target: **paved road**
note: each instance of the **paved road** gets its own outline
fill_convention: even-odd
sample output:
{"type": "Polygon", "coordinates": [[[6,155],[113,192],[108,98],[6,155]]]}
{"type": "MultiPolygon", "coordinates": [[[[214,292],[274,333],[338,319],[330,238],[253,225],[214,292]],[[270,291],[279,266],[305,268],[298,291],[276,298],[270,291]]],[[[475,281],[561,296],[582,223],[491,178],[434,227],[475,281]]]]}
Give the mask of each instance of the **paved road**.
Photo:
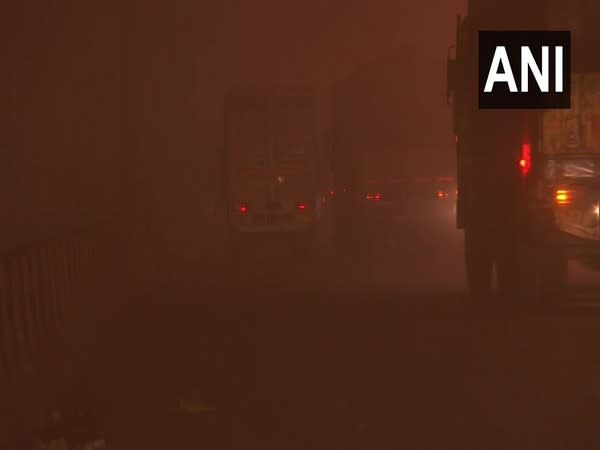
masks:
{"type": "Polygon", "coordinates": [[[449,299],[423,298],[430,306],[406,306],[382,295],[376,298],[287,295],[263,292],[251,302],[232,300],[240,291],[216,294],[211,298],[223,306],[206,306],[189,285],[185,293],[169,292],[147,304],[143,311],[132,311],[131,326],[114,336],[114,347],[96,359],[96,373],[90,380],[102,421],[117,449],[258,448],[382,448],[499,448],[590,448],[589,443],[600,442],[600,330],[598,318],[580,315],[564,318],[553,316],[515,317],[469,313],[456,305],[441,306],[449,299]]]}
{"type": "Polygon", "coordinates": [[[286,265],[285,254],[248,252],[253,255],[237,266],[215,264],[209,278],[207,266],[199,267],[194,277],[169,284],[134,302],[95,353],[86,355],[88,373],[72,391],[79,402],[86,394],[97,410],[98,419],[114,449],[373,449],[600,449],[600,316],[595,305],[588,305],[598,291],[582,285],[573,292],[572,307],[566,314],[553,311],[525,311],[466,308],[459,236],[440,235],[438,242],[418,241],[413,247],[427,252],[393,252],[373,259],[336,259],[326,255],[286,265]]]}
{"type": "MultiPolygon", "coordinates": [[[[381,257],[375,264],[354,261],[334,270],[330,260],[310,260],[285,269],[276,255],[246,261],[245,269],[208,283],[191,280],[172,284],[135,303],[110,341],[94,358],[88,385],[114,448],[125,449],[403,449],[600,449],[600,317],[595,306],[580,307],[579,290],[573,293],[573,307],[568,313],[466,308],[458,265],[445,265],[454,278],[437,277],[432,285],[420,277],[435,265],[431,260],[405,265],[408,256],[395,259],[407,274],[394,277],[389,258],[381,257]]],[[[442,253],[452,257],[449,244],[442,253]]]]}

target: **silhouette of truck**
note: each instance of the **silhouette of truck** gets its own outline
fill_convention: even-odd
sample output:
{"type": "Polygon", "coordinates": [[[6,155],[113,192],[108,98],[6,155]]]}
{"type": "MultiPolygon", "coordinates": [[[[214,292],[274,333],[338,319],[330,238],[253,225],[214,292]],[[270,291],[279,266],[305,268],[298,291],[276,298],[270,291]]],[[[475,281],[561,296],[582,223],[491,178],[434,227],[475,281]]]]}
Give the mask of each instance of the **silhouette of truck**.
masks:
{"type": "Polygon", "coordinates": [[[500,291],[510,298],[524,298],[542,302],[563,299],[568,279],[568,259],[578,259],[591,268],[600,269],[600,86],[600,7],[598,2],[573,2],[553,0],[469,0],[467,16],[457,18],[456,43],[448,54],[448,99],[453,111],[457,161],[457,227],[464,230],[466,267],[470,289],[475,295],[491,293],[494,267],[500,291]],[[478,109],[478,34],[479,30],[571,30],[572,53],[571,76],[571,109],[478,109]]]}
{"type": "Polygon", "coordinates": [[[227,209],[227,226],[231,241],[239,244],[258,235],[265,236],[283,236],[304,246],[311,246],[320,233],[326,222],[329,195],[327,155],[318,132],[316,94],[311,86],[294,85],[260,88],[239,88],[231,90],[226,97],[225,104],[224,129],[225,157],[224,180],[227,209]]]}

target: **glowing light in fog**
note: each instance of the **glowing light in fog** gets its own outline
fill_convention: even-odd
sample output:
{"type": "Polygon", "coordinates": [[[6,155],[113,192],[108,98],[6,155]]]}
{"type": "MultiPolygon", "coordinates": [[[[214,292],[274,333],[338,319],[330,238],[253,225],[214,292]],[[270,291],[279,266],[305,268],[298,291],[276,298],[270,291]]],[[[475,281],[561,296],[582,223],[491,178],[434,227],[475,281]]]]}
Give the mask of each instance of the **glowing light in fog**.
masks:
{"type": "Polygon", "coordinates": [[[527,175],[531,169],[531,148],[529,144],[523,143],[521,150],[521,158],[519,161],[519,165],[523,176],[527,175]]]}
{"type": "Polygon", "coordinates": [[[555,202],[560,205],[563,205],[568,204],[571,202],[571,198],[570,191],[561,189],[560,190],[556,190],[555,197],[555,202]]]}
{"type": "Polygon", "coordinates": [[[241,204],[239,207],[239,212],[243,214],[248,212],[248,205],[244,204],[241,204]]]}
{"type": "Polygon", "coordinates": [[[367,200],[371,200],[378,201],[382,199],[382,194],[380,193],[368,193],[366,197],[367,200]]]}

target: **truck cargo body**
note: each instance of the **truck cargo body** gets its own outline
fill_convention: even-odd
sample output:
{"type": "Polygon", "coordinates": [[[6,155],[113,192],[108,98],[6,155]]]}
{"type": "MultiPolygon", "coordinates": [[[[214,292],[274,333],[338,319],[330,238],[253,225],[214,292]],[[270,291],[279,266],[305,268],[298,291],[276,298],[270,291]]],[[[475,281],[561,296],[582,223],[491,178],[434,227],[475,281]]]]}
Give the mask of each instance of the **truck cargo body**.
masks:
{"type": "Polygon", "coordinates": [[[491,270],[495,266],[500,288],[515,294],[517,288],[523,293],[530,277],[536,280],[535,292],[544,296],[563,291],[567,280],[566,261],[571,258],[578,258],[592,265],[600,259],[600,232],[598,210],[600,198],[600,50],[597,28],[588,25],[591,14],[600,19],[600,8],[594,5],[585,9],[567,8],[567,2],[549,1],[496,2],[470,0],[469,15],[457,21],[456,57],[449,60],[448,73],[449,94],[454,112],[454,129],[457,140],[457,165],[458,183],[457,226],[465,230],[465,254],[470,285],[473,291],[490,290],[491,270]],[[572,30],[571,108],[567,110],[478,110],[477,36],[479,30],[499,30],[572,30]]]}
{"type": "Polygon", "coordinates": [[[225,189],[228,208],[227,221],[230,232],[238,234],[310,234],[322,217],[323,180],[325,172],[320,165],[322,161],[316,131],[315,96],[311,87],[289,87],[257,89],[244,88],[231,91],[226,99],[225,112],[225,189]]]}

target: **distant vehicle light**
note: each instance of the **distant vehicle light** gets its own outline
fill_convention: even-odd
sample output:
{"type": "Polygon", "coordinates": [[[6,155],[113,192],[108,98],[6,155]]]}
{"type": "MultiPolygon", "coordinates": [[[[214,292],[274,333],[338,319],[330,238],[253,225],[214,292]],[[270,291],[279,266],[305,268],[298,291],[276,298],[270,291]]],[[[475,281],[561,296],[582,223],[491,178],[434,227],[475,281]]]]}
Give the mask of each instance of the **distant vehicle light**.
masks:
{"type": "Polygon", "coordinates": [[[249,210],[248,205],[246,204],[240,204],[239,207],[239,212],[243,214],[247,213],[249,210]]]}
{"type": "Polygon", "coordinates": [[[594,209],[595,214],[598,216],[600,216],[600,205],[597,205],[594,209]]]}
{"type": "Polygon", "coordinates": [[[449,194],[446,192],[441,190],[436,192],[436,197],[439,199],[444,199],[449,198],[449,194]]]}
{"type": "Polygon", "coordinates": [[[558,189],[560,190],[556,190],[554,198],[556,203],[559,205],[566,205],[571,203],[572,199],[572,192],[568,190],[562,189],[558,189]]]}
{"type": "Polygon", "coordinates": [[[368,193],[366,197],[367,200],[378,201],[380,201],[382,198],[382,194],[380,193],[368,193]]]}
{"type": "Polygon", "coordinates": [[[519,165],[522,175],[525,176],[530,172],[531,168],[531,146],[527,143],[523,143],[521,149],[521,158],[519,161],[519,165]]]}
{"type": "Polygon", "coordinates": [[[297,209],[301,211],[304,211],[306,208],[306,204],[301,202],[297,204],[297,209]]]}

